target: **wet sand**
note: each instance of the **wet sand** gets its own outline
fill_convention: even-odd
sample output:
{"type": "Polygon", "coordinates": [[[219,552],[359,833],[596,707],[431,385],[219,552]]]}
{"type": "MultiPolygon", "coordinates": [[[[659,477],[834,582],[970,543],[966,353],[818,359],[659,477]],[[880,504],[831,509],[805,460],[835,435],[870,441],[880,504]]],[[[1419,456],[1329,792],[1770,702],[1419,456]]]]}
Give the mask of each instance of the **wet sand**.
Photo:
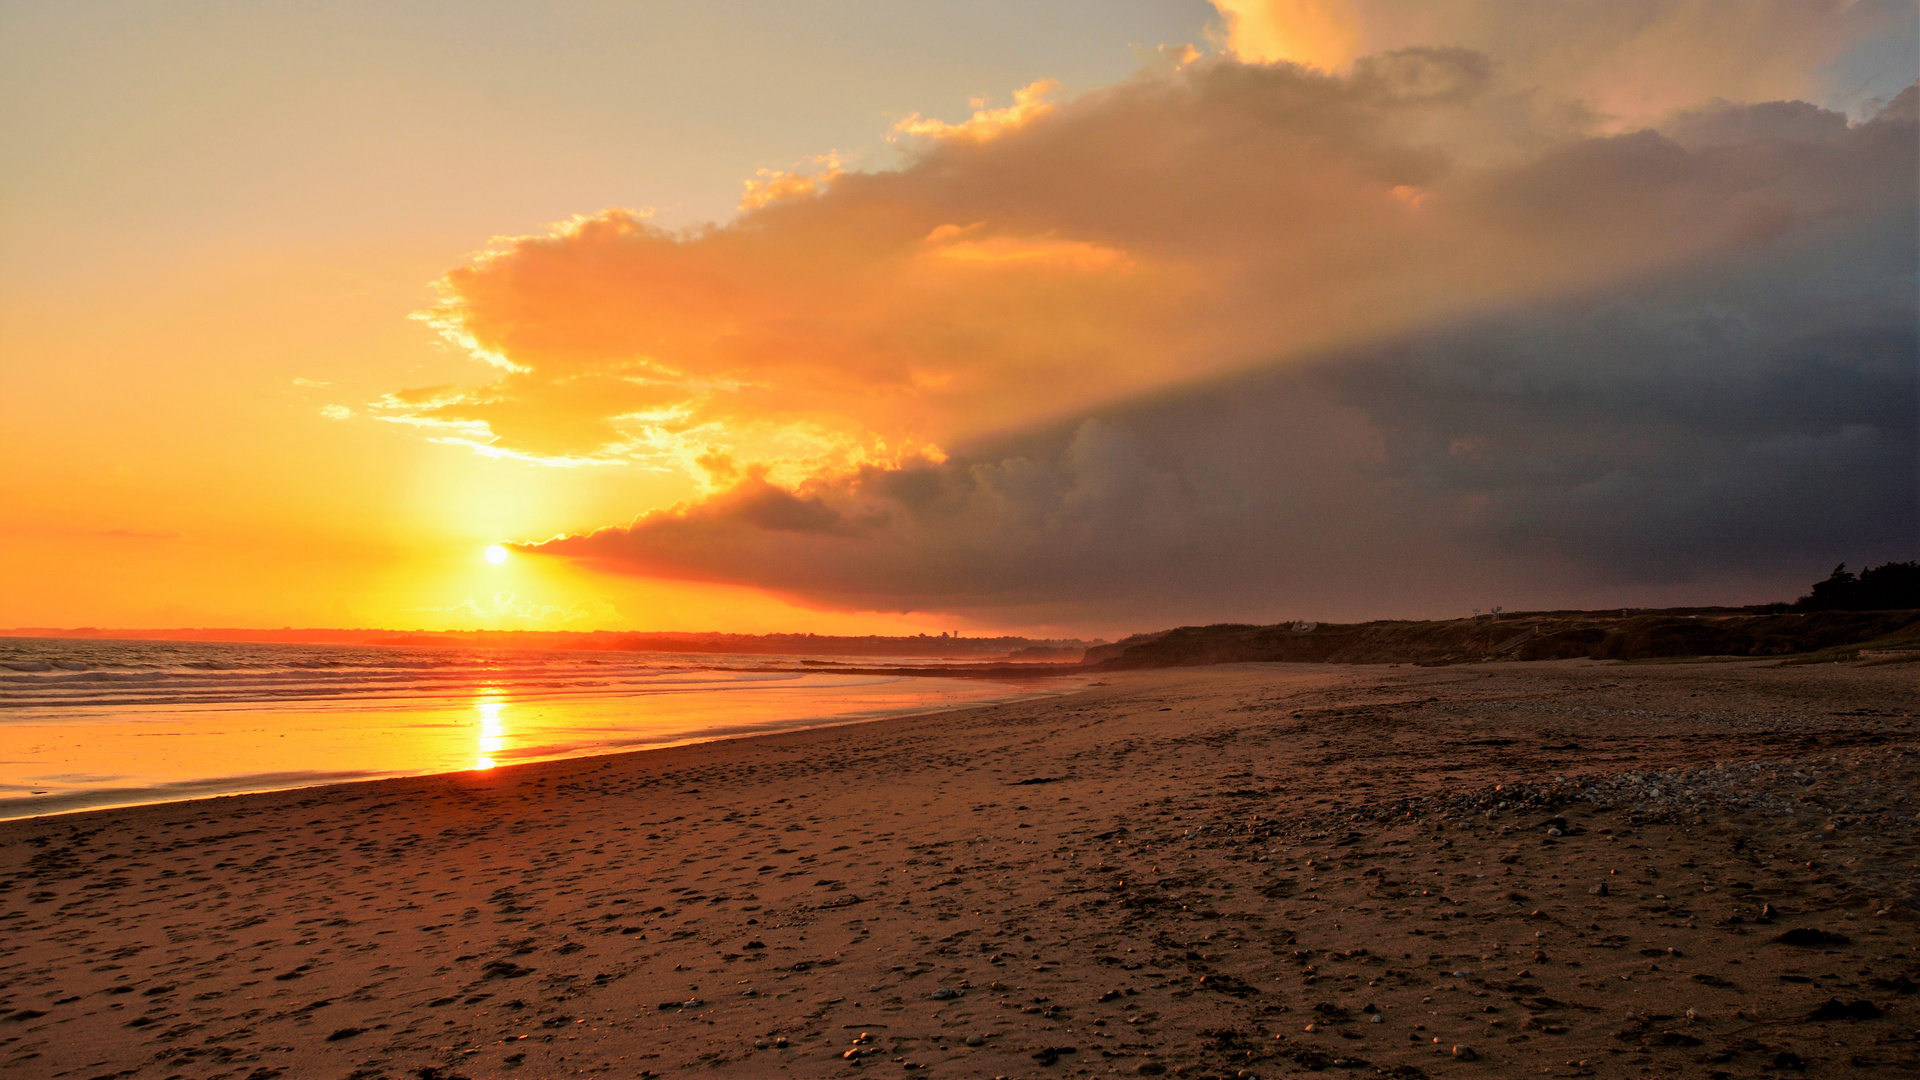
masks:
{"type": "Polygon", "coordinates": [[[616,756],[0,823],[0,1075],[21,1077],[400,1078],[610,1076],[1278,1076],[1310,1070],[1388,1076],[1899,1075],[1920,1070],[1920,934],[1917,929],[1920,665],[1780,667],[1767,663],[1608,665],[1583,661],[1442,668],[1257,665],[1122,673],[1078,694],[951,713],[616,756]]]}

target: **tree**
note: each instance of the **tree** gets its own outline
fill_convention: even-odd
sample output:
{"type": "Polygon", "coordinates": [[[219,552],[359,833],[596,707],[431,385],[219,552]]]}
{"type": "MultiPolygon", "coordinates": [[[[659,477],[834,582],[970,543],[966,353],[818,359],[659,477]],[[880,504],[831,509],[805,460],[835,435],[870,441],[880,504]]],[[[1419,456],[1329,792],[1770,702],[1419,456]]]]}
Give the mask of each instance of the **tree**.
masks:
{"type": "Polygon", "coordinates": [[[1814,584],[1809,594],[1800,598],[1793,606],[1796,610],[1811,611],[1836,610],[1878,610],[1920,608],[1920,562],[1890,562],[1863,570],[1858,576],[1848,571],[1844,563],[1837,566],[1826,580],[1814,584]]]}

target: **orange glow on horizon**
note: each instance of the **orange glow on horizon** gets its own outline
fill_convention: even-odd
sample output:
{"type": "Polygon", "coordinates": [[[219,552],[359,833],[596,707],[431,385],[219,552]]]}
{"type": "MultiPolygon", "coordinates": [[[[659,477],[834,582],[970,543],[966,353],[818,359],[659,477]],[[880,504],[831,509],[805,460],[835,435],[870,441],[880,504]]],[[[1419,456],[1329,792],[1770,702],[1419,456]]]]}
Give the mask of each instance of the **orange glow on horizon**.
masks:
{"type": "MultiPolygon", "coordinates": [[[[825,58],[847,37],[765,36],[744,52],[648,35],[714,30],[710,11],[595,4],[506,14],[449,39],[435,5],[396,5],[390,27],[316,5],[217,6],[192,18],[97,20],[71,5],[20,5],[10,132],[19,146],[0,245],[0,627],[934,633],[949,629],[1087,637],[1148,628],[1227,561],[1195,552],[1275,550],[1274,614],[1335,576],[1279,573],[1340,521],[1453,566],[1495,529],[1457,524],[1508,505],[1474,487],[1402,485],[1402,458],[1478,437],[1473,409],[1435,420],[1447,394],[1383,399],[1385,380],[1331,378],[1366,350],[1500,312],[1535,310],[1724,258],[1785,259],[1877,210],[1879,172],[1833,156],[1875,146],[1875,110],[1910,117],[1913,87],[1883,79],[1844,102],[1822,87],[1882,48],[1894,5],[1663,0],[1626,19],[1606,5],[1446,0],[1215,0],[1141,22],[1143,51],[1100,60],[1133,4],[1076,27],[1069,18],[983,20],[938,64],[825,58]],[[1259,438],[1187,418],[1220,379],[1328,371],[1259,438]],[[1043,30],[1017,64],[980,42],[1043,30]],[[620,532],[633,543],[590,550],[543,542],[620,532]],[[1150,590],[1072,553],[1134,551],[1118,562],[1150,590]],[[1298,451],[1284,493],[1257,471],[1298,451]],[[1354,489],[1315,486],[1352,465],[1354,489]]],[[[918,14],[866,30],[929,43],[918,14]]],[[[1223,577],[1225,601],[1266,604],[1269,593],[1223,577]]],[[[908,5],[960,21],[969,5],[908,5]]]]}

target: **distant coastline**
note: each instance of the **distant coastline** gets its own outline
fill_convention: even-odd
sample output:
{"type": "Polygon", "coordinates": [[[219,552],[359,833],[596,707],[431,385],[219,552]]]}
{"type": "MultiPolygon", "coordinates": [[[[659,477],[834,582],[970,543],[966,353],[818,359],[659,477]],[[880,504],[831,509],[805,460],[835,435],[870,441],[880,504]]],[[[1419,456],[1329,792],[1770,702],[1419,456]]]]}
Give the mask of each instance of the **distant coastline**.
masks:
{"type": "Polygon", "coordinates": [[[1760,657],[1891,662],[1920,657],[1920,562],[1891,562],[1851,574],[1843,563],[1796,601],[1730,607],[1475,612],[1471,617],[1439,620],[1381,620],[1344,624],[1297,620],[1268,624],[1187,625],[1118,640],[961,635],[861,636],[773,633],[488,630],[448,631],[306,628],[204,628],[128,629],[24,627],[0,631],[0,638],[28,638],[360,645],[875,659],[976,661],[935,667],[847,665],[803,659],[797,663],[851,673],[1002,678],[1041,674],[1255,662],[1439,665],[1504,660],[1653,660],[1695,657],[1760,657]]]}
{"type": "Polygon", "coordinates": [[[1118,641],[1009,637],[768,635],[509,631],[429,633],[327,629],[167,629],[163,630],[19,628],[0,632],[0,638],[327,644],[390,647],[513,649],[788,658],[781,670],[822,670],[850,674],[999,678],[1251,662],[1444,665],[1506,660],[1525,661],[1580,659],[1624,661],[1672,660],[1698,657],[1771,658],[1798,662],[1843,661],[1896,662],[1920,658],[1920,610],[1791,612],[1779,604],[1747,608],[1612,609],[1601,611],[1504,612],[1449,620],[1382,620],[1347,624],[1304,621],[1186,626],[1130,636],[1118,641]]]}
{"type": "Polygon", "coordinates": [[[715,632],[550,631],[525,630],[399,631],[388,629],[315,628],[97,628],[19,627],[0,631],[0,637],[29,638],[131,640],[532,649],[722,654],[995,659],[1021,661],[1077,661],[1087,649],[1107,644],[1104,639],[1039,639],[1009,635],[970,637],[958,634],[838,636],[803,633],[743,634],[715,632]]]}

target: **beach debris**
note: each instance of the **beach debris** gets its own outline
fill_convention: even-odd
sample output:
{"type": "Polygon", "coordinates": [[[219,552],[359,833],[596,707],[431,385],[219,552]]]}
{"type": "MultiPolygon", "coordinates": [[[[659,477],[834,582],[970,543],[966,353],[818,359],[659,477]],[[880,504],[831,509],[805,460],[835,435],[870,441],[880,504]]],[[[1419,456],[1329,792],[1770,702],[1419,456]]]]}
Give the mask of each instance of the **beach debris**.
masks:
{"type": "Polygon", "coordinates": [[[1077,1046],[1061,1046],[1045,1047],[1032,1055],[1033,1059],[1040,1062],[1044,1066],[1050,1066],[1056,1063],[1060,1057],[1077,1053],[1077,1046]]]}
{"type": "Polygon", "coordinates": [[[871,1033],[862,1031],[852,1041],[853,1045],[841,1055],[844,1060],[855,1061],[862,1057],[882,1053],[881,1047],[869,1045],[873,1040],[871,1033]]]}
{"type": "Polygon", "coordinates": [[[1643,1045],[1652,1046],[1677,1047],[1693,1047],[1702,1045],[1702,1039],[1680,1032],[1670,1030],[1666,1030],[1654,1035],[1645,1036],[1642,1040],[1643,1045]]]}
{"type": "Polygon", "coordinates": [[[1852,939],[1847,935],[1825,931],[1813,928],[1802,927],[1788,930],[1771,939],[1773,943],[1804,947],[1818,947],[1832,945],[1849,945],[1852,939]]]}
{"type": "Polygon", "coordinates": [[[1202,976],[1198,984],[1199,989],[1215,991],[1238,997],[1245,997],[1261,993],[1257,988],[1231,975],[1215,973],[1202,976]]]}
{"type": "Polygon", "coordinates": [[[1863,999],[1848,1002],[1844,1002],[1837,998],[1830,998],[1809,1015],[1809,1020],[1872,1019],[1882,1016],[1882,1010],[1873,1002],[1863,999]]]}

